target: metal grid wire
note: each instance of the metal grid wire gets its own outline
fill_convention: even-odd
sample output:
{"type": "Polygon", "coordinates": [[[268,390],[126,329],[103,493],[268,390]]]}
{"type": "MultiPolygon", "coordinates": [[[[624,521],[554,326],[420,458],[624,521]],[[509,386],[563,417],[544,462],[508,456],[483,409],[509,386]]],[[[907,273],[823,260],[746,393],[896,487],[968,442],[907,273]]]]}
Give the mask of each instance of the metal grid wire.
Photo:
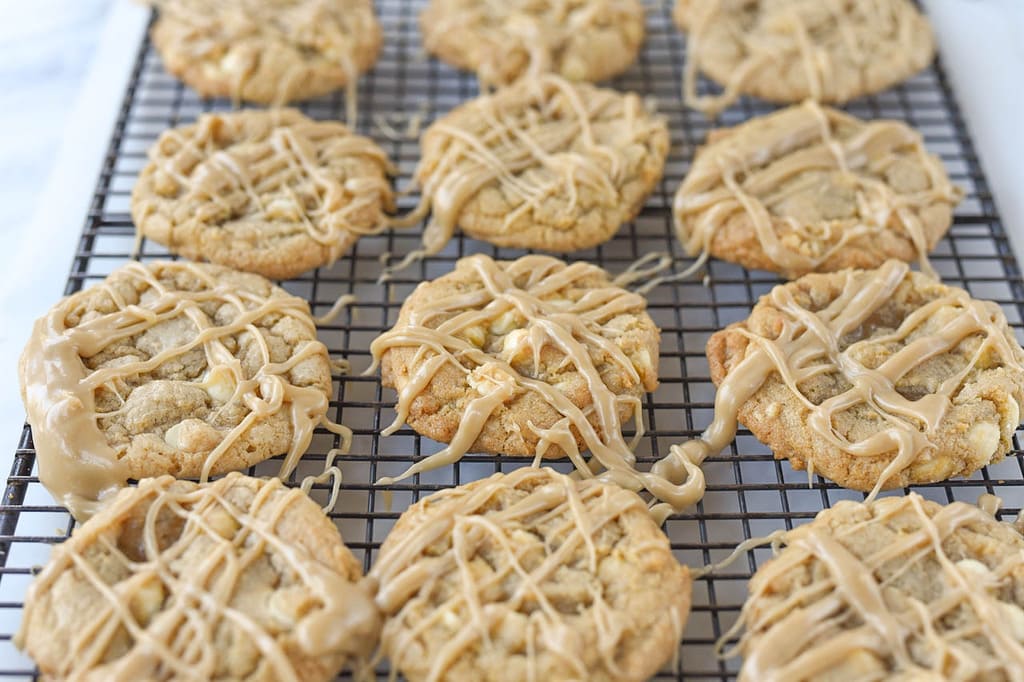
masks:
{"type": "MultiPolygon", "coordinates": [[[[353,451],[343,462],[343,495],[332,515],[350,547],[370,566],[376,550],[402,509],[432,491],[526,464],[518,458],[470,455],[459,464],[422,475],[388,488],[391,498],[371,483],[381,476],[398,474],[417,458],[442,447],[406,428],[385,439],[377,434],[393,419],[393,393],[382,389],[378,377],[359,374],[370,363],[369,343],[394,323],[401,303],[419,281],[449,272],[458,257],[479,252],[506,259],[521,256],[523,251],[497,248],[459,236],[442,253],[402,273],[386,287],[376,285],[382,252],[409,253],[419,242],[419,229],[363,238],[340,262],[284,284],[286,289],[309,300],[316,315],[326,312],[340,294],[355,293],[359,302],[320,333],[332,354],[351,360],[352,376],[336,376],[331,417],[355,429],[353,451]]],[[[893,90],[849,104],[845,109],[863,118],[894,117],[917,127],[967,194],[948,237],[940,243],[932,260],[944,281],[1001,304],[1019,337],[1024,309],[1024,284],[943,68],[939,64],[893,90]]],[[[698,435],[711,420],[714,392],[703,350],[710,333],[746,317],[753,303],[780,280],[772,275],[713,260],[707,267],[707,278],[661,287],[650,294],[650,313],[662,330],[660,388],[643,402],[648,428],[637,453],[641,462],[650,463],[673,443],[698,435]]],[[[669,519],[666,528],[678,559],[694,567],[723,558],[739,541],[804,522],[840,499],[862,497],[816,477],[809,486],[807,475],[779,462],[745,430],[725,452],[706,461],[707,495],[693,510],[669,519]]],[[[145,160],[145,150],[165,128],[193,121],[200,112],[230,108],[225,101],[204,101],[166,73],[147,39],[141,46],[67,283],[67,294],[89,286],[129,259],[134,233],[128,212],[130,191],[145,160]]],[[[648,5],[647,39],[638,62],[612,86],[654,98],[671,125],[672,149],[664,178],[636,220],[601,247],[571,255],[619,272],[640,256],[657,250],[673,253],[677,270],[690,262],[671,232],[670,200],[711,123],[680,104],[684,40],[672,25],[668,3],[648,5]]],[[[360,132],[374,136],[399,167],[398,188],[407,187],[418,156],[416,139],[389,139],[376,124],[379,114],[423,114],[428,122],[477,93],[476,79],[423,56],[417,25],[419,2],[377,0],[377,9],[385,34],[385,48],[375,69],[359,83],[360,132]]],[[[30,430],[25,427],[0,509],[0,678],[36,679],[33,665],[10,644],[32,572],[72,528],[72,521],[37,482],[30,430]]],[[[713,641],[733,623],[745,596],[747,578],[770,553],[763,548],[718,574],[695,582],[693,608],[675,668],[661,672],[657,679],[730,680],[740,662],[716,660],[713,641]]],[[[940,501],[975,501],[981,492],[995,492],[1008,502],[1003,514],[1014,515],[1024,503],[1024,463],[1017,448],[1008,459],[969,478],[917,488],[926,497],[940,501]]],[[[318,432],[295,478],[320,471],[335,437],[318,432]]],[[[301,106],[313,118],[344,118],[344,97],[339,93],[301,106]]],[[[722,125],[735,124],[771,108],[745,99],[722,115],[722,125]]],[[[142,260],[168,257],[161,245],[144,243],[142,260]]],[[[270,461],[250,471],[259,475],[275,473],[277,465],[270,461]]],[[[408,196],[399,205],[407,211],[416,201],[408,196]]],[[[323,499],[328,491],[322,486],[312,494],[323,499]]]]}

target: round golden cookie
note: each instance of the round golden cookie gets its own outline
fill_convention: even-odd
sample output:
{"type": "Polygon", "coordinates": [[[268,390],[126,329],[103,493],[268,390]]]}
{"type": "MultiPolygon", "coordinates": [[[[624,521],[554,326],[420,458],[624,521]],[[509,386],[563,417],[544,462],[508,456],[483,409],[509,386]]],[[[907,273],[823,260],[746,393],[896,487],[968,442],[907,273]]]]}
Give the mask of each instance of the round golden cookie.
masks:
{"type": "Polygon", "coordinates": [[[388,177],[390,163],[384,152],[369,139],[352,133],[342,123],[311,120],[294,109],[254,110],[202,115],[196,123],[165,131],[149,151],[149,160],[133,190],[131,212],[139,234],[168,246],[174,252],[195,260],[207,260],[276,279],[287,279],[339,259],[361,235],[377,233],[387,226],[385,211],[392,207],[393,195],[388,177]]]}
{"type": "Polygon", "coordinates": [[[380,583],[376,601],[387,618],[382,633],[382,650],[408,680],[488,681],[547,680],[640,681],[648,679],[675,653],[690,606],[691,582],[687,569],[675,560],[667,540],[636,493],[591,479],[578,481],[545,468],[527,468],[435,493],[404,512],[384,542],[370,575],[380,583]]]}
{"type": "Polygon", "coordinates": [[[235,473],[215,482],[199,485],[167,476],[140,481],[138,488],[123,489],[104,509],[57,547],[48,563],[29,588],[16,645],[34,658],[46,679],[77,680],[229,680],[251,682],[330,681],[348,660],[369,658],[379,639],[380,615],[362,579],[361,565],[343,543],[336,527],[302,490],[285,488],[278,479],[255,479],[235,473]]]}
{"type": "Polygon", "coordinates": [[[950,227],[953,208],[963,193],[951,183],[938,157],[926,151],[920,134],[899,121],[883,120],[866,121],[808,101],[730,128],[712,131],[676,195],[673,208],[677,234],[690,255],[707,254],[751,268],[775,271],[791,279],[810,272],[829,272],[851,267],[874,268],[891,258],[923,261],[950,227]]]}
{"type": "Polygon", "coordinates": [[[568,264],[547,256],[527,256],[511,262],[495,261],[482,254],[458,260],[454,271],[435,280],[421,283],[403,305],[394,328],[373,342],[371,350],[381,365],[382,384],[398,391],[397,413],[418,433],[450,445],[452,455],[475,451],[524,456],[578,458],[579,450],[608,448],[629,453],[621,434],[621,423],[638,414],[642,394],[656,389],[660,332],[648,315],[644,298],[614,285],[604,270],[583,262],[568,264]]]}
{"type": "Polygon", "coordinates": [[[959,502],[942,506],[913,494],[863,504],[845,500],[819,513],[815,520],[786,534],[785,549],[759,569],[750,581],[748,599],[740,616],[746,630],[737,647],[745,658],[738,678],[742,682],[822,680],[849,682],[872,680],[1014,680],[1024,668],[1024,540],[1014,526],[996,521],[987,511],[959,502]]]}
{"type": "Polygon", "coordinates": [[[96,511],[97,501],[124,485],[126,480],[168,474],[183,477],[198,477],[241,469],[282,453],[289,455],[283,467],[287,474],[306,450],[315,427],[324,424],[332,390],[331,371],[326,347],[318,341],[307,303],[256,275],[236,272],[220,266],[178,262],[132,263],[114,271],[101,283],[62,300],[35,324],[19,365],[22,394],[32,430],[42,483],[80,519],[96,511]]]}
{"type": "Polygon", "coordinates": [[[151,0],[159,9],[159,16],[152,29],[151,38],[167,70],[205,97],[223,97],[269,105],[280,105],[323,95],[355,82],[359,75],[376,63],[382,37],[371,0],[151,0]]]}
{"type": "Polygon", "coordinates": [[[647,113],[639,97],[547,75],[524,79],[511,86],[466,102],[430,126],[421,138],[421,157],[415,176],[433,213],[423,238],[428,252],[438,252],[459,227],[469,236],[501,246],[567,252],[591,247],[609,240],[622,224],[634,218],[662,175],[670,140],[664,119],[647,113]]]}
{"type": "Polygon", "coordinates": [[[793,103],[811,99],[822,102],[843,103],[860,96],[878,92],[907,79],[930,64],[936,50],[930,24],[910,0],[677,0],[674,15],[677,25],[688,34],[685,97],[688,105],[715,115],[744,93],[778,103],[793,103]],[[720,96],[700,97],[696,96],[696,75],[701,71],[724,87],[720,96]]]}
{"type": "Polygon", "coordinates": [[[549,0],[505,0],[481,2],[474,0],[431,0],[419,18],[425,46],[430,53],[459,68],[476,72],[483,84],[506,85],[526,74],[554,73],[575,81],[598,81],[610,78],[627,69],[635,60],[644,39],[645,9],[639,0],[571,0],[564,2],[549,0]]]}
{"type": "Polygon", "coordinates": [[[829,274],[812,274],[778,287],[759,301],[746,321],[734,324],[712,336],[706,348],[712,376],[725,400],[715,411],[737,418],[780,459],[787,458],[795,469],[806,468],[851,489],[870,491],[967,476],[1009,452],[1024,402],[1024,353],[997,304],[973,299],[966,292],[910,270],[904,262],[890,261],[877,270],[850,270],[829,274]]]}

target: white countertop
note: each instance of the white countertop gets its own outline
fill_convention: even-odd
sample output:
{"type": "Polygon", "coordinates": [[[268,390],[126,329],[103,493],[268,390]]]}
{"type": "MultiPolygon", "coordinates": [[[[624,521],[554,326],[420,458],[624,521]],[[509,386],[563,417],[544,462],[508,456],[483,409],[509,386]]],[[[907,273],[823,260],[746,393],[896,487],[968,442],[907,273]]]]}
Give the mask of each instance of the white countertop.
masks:
{"type": "MultiPolygon", "coordinates": [[[[89,202],[123,94],[124,87],[149,11],[126,0],[34,0],[30,4],[0,0],[0,151],[0,227],[6,240],[0,254],[0,367],[0,480],[6,476],[24,415],[17,389],[15,363],[33,321],[61,296],[89,202]]],[[[1024,165],[1024,136],[1019,120],[1024,104],[1024,8],[1022,0],[924,0],[938,36],[942,56],[957,91],[996,200],[1020,259],[1024,245],[1024,165]]]]}

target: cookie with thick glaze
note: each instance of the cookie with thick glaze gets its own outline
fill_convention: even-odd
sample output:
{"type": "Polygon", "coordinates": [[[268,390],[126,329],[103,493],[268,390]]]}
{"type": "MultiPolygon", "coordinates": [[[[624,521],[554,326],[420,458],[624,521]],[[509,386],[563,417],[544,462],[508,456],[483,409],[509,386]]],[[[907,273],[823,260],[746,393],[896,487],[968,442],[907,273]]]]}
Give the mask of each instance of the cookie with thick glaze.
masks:
{"type": "Polygon", "coordinates": [[[613,284],[605,270],[583,262],[568,264],[548,256],[527,256],[515,261],[495,261],[481,254],[457,261],[454,272],[420,284],[403,305],[394,328],[377,339],[370,348],[380,363],[383,384],[398,391],[398,416],[423,435],[450,445],[452,455],[472,451],[536,457],[560,457],[615,444],[613,451],[629,453],[621,434],[621,423],[638,414],[642,394],[656,389],[659,331],[647,313],[644,298],[613,284]]]}
{"type": "Polygon", "coordinates": [[[953,209],[963,192],[951,184],[939,158],[925,149],[921,135],[900,121],[884,120],[863,121],[839,111],[809,102],[750,120],[735,127],[712,131],[676,194],[673,209],[677,234],[690,255],[707,254],[754,269],[771,270],[792,279],[809,272],[830,272],[850,267],[875,268],[891,258],[923,261],[950,227],[953,209]]]}
{"type": "Polygon", "coordinates": [[[385,230],[394,198],[388,177],[391,162],[373,140],[353,134],[345,125],[332,121],[313,121],[294,109],[267,110],[249,110],[200,116],[197,122],[165,131],[148,152],[149,159],[132,192],[131,215],[140,235],[166,245],[171,251],[194,260],[206,260],[274,279],[287,279],[337,260],[362,236],[385,230]]]}
{"type": "Polygon", "coordinates": [[[741,618],[745,631],[736,649],[745,657],[739,676],[740,682],[772,680],[826,680],[846,682],[869,680],[1014,680],[1024,668],[1024,541],[1018,530],[974,506],[959,502],[943,506],[913,495],[876,500],[868,505],[844,500],[784,536],[785,548],[754,574],[741,618]]]}
{"type": "Polygon", "coordinates": [[[909,270],[905,263],[889,261],[879,269],[808,275],[774,289],[757,303],[748,319],[714,334],[706,345],[712,380],[717,384],[716,419],[736,418],[781,459],[788,459],[794,468],[811,470],[847,488],[868,491],[941,481],[967,475],[1002,458],[1012,447],[1012,437],[1020,421],[1024,390],[1024,354],[998,304],[971,298],[967,292],[909,270]]]}
{"type": "Polygon", "coordinates": [[[380,50],[382,35],[371,0],[150,0],[158,9],[159,14],[150,35],[166,69],[205,97],[225,97],[268,105],[281,105],[327,94],[347,85],[353,85],[360,74],[373,66],[380,50]]]}
{"type": "Polygon", "coordinates": [[[387,619],[382,632],[382,650],[410,682],[432,679],[505,681],[520,680],[647,680],[675,653],[690,607],[691,581],[687,569],[675,560],[666,537],[651,518],[643,500],[634,493],[593,479],[577,480],[544,468],[525,468],[433,494],[405,511],[383,543],[370,575],[380,584],[376,600],[387,619]]]}
{"type": "Polygon", "coordinates": [[[527,74],[554,73],[573,81],[600,81],[610,78],[627,69],[635,60],[644,38],[645,9],[639,0],[571,0],[565,3],[546,0],[507,0],[500,2],[478,2],[474,0],[432,0],[420,15],[421,31],[427,50],[454,66],[477,73],[484,84],[506,85],[527,74]]]}
{"type": "Polygon", "coordinates": [[[646,198],[661,178],[670,142],[665,120],[646,111],[640,97],[546,75],[522,80],[513,85],[464,103],[431,125],[421,137],[421,159],[414,174],[423,194],[422,212],[433,211],[423,239],[428,254],[440,251],[458,228],[469,236],[501,246],[564,252],[593,247],[610,239],[621,226],[639,213],[646,198]]]}
{"type": "Polygon", "coordinates": [[[361,565],[343,542],[336,527],[302,490],[285,488],[278,479],[255,479],[236,473],[202,486],[168,476],[140,481],[138,488],[123,489],[105,508],[54,549],[53,555],[29,588],[16,645],[34,658],[46,679],[221,680],[259,682],[332,680],[346,661],[370,658],[379,637],[380,615],[362,578],[361,565]]]}
{"type": "Polygon", "coordinates": [[[910,0],[904,0],[677,0],[673,16],[678,26],[687,33],[685,100],[688,105],[715,115],[744,93],[778,103],[795,103],[809,98],[820,102],[843,103],[860,96],[875,93],[908,79],[931,63],[936,50],[930,24],[910,0]],[[698,97],[696,91],[697,73],[702,72],[724,87],[722,95],[698,97]]]}
{"type": "Polygon", "coordinates": [[[244,468],[274,456],[288,453],[283,469],[290,472],[308,446],[315,426],[330,425],[326,417],[332,392],[331,369],[326,347],[318,340],[308,304],[261,277],[213,265],[160,261],[130,264],[114,271],[104,281],[62,300],[36,323],[19,365],[21,388],[32,430],[41,479],[57,500],[81,518],[94,512],[98,501],[133,479],[169,474],[181,477],[205,476],[244,468]]]}

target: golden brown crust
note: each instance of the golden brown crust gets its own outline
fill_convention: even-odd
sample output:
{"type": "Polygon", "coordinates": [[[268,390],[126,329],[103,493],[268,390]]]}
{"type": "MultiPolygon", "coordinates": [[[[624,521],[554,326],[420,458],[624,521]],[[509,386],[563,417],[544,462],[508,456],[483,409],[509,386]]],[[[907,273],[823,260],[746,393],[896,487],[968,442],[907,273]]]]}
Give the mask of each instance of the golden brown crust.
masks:
{"type": "Polygon", "coordinates": [[[149,160],[132,192],[132,217],[140,233],[193,260],[206,260],[275,279],[288,279],[319,266],[328,265],[344,254],[360,236],[380,231],[388,224],[385,212],[393,206],[393,195],[387,175],[390,164],[384,152],[368,138],[355,135],[339,122],[313,121],[292,108],[266,111],[250,110],[201,116],[196,123],[166,131],[149,151],[149,160]]]}
{"type": "Polygon", "coordinates": [[[504,0],[500,2],[478,2],[474,0],[432,0],[420,15],[420,28],[428,51],[458,68],[476,72],[484,84],[506,85],[528,73],[552,72],[573,81],[600,81],[610,78],[627,69],[635,59],[644,39],[644,7],[638,0],[571,0],[567,2],[504,0]]]}
{"type": "MultiPolygon", "coordinates": [[[[50,314],[54,327],[37,324],[40,346],[30,344],[20,366],[23,395],[34,396],[27,406],[40,450],[53,430],[59,431],[57,442],[85,447],[92,434],[76,430],[76,422],[50,419],[51,408],[66,398],[67,388],[42,371],[44,350],[66,344],[85,373],[72,388],[89,392],[96,411],[89,422],[131,479],[170,474],[181,477],[198,477],[208,464],[212,474],[240,469],[291,450],[303,427],[311,430],[324,417],[332,389],[330,365],[325,346],[317,340],[307,303],[258,276],[206,264],[155,262],[144,265],[136,263],[114,271],[104,282],[62,301],[50,314]],[[92,389],[83,387],[101,374],[113,375],[92,389]],[[232,325],[254,312],[256,318],[236,331],[232,325]],[[83,347],[93,333],[99,336],[95,347],[83,347]],[[196,343],[203,329],[207,343],[196,343]],[[281,392],[276,406],[272,389],[281,392]],[[319,403],[323,413],[317,415],[314,403],[319,403]]],[[[76,477],[72,472],[59,470],[71,465],[80,452],[40,452],[56,477],[76,477]]]]}
{"type": "Polygon", "coordinates": [[[913,494],[906,497],[890,497],[867,504],[844,501],[819,513],[814,521],[785,534],[786,548],[760,568],[749,583],[750,596],[742,611],[747,631],[738,646],[745,659],[739,677],[742,682],[769,680],[824,680],[844,682],[867,680],[962,680],[1004,682],[1015,678],[1024,656],[1024,540],[1014,527],[998,521],[982,510],[960,502],[942,506],[913,494]]]}
{"type": "Polygon", "coordinates": [[[382,636],[382,649],[409,681],[435,679],[501,681],[582,679],[600,681],[648,679],[674,654],[690,605],[691,582],[688,572],[673,556],[667,540],[637,494],[594,480],[577,481],[545,468],[520,470],[435,493],[404,512],[383,544],[371,575],[380,581],[377,602],[389,617],[382,636]]]}
{"type": "Polygon", "coordinates": [[[226,97],[258,103],[279,105],[327,94],[349,83],[375,63],[383,37],[370,0],[159,0],[160,15],[152,30],[152,39],[167,69],[205,97],[226,97]]]}
{"type": "Polygon", "coordinates": [[[422,156],[415,175],[432,209],[432,222],[440,226],[444,243],[457,226],[468,235],[501,246],[565,252],[593,247],[610,239],[623,224],[636,216],[662,175],[670,140],[664,120],[645,111],[638,96],[566,81],[551,75],[526,80],[463,104],[430,126],[421,139],[422,156]]]}
{"type": "MultiPolygon", "coordinates": [[[[553,341],[547,338],[540,350],[540,368],[535,367],[533,355],[525,338],[534,324],[514,312],[502,315],[484,327],[472,327],[454,335],[468,340],[491,356],[508,362],[521,376],[539,380],[556,387],[571,403],[585,412],[600,437],[604,437],[598,415],[591,409],[595,399],[582,372],[553,341]]],[[[657,387],[657,363],[660,333],[638,299],[638,305],[592,327],[602,337],[611,341],[630,361],[637,373],[636,379],[603,350],[584,339],[580,339],[592,359],[602,381],[614,395],[639,397],[657,387]]],[[[472,374],[475,364],[463,359],[464,366],[444,365],[414,398],[407,421],[418,433],[448,444],[464,420],[467,406],[488,387],[472,374]]],[[[518,391],[490,414],[469,450],[533,457],[541,440],[537,431],[552,428],[564,416],[540,394],[532,391],[518,391]]],[[[395,329],[400,329],[431,304],[457,293],[482,292],[484,284],[468,258],[458,262],[452,273],[419,285],[402,306],[395,329]]],[[[421,345],[405,344],[386,349],[381,360],[382,383],[401,393],[431,356],[421,345]]],[[[589,292],[613,287],[604,271],[592,266],[586,276],[576,279],[571,286],[546,294],[543,299],[575,303],[589,292]]],[[[432,316],[427,326],[434,329],[461,312],[483,309],[483,304],[432,316]]],[[[619,403],[619,420],[626,422],[634,412],[628,403],[619,403]]],[[[532,273],[520,270],[514,282],[522,288],[532,273]]],[[[587,445],[576,427],[570,427],[580,449],[587,445]]],[[[551,446],[546,456],[559,457],[566,455],[559,446],[551,446]]],[[[512,262],[496,262],[498,269],[507,270],[512,262]]],[[[550,258],[541,257],[547,265],[561,263],[550,258]]]]}
{"type": "Polygon", "coordinates": [[[951,225],[953,208],[963,193],[952,185],[938,157],[925,151],[920,135],[901,122],[882,120],[866,122],[835,110],[807,103],[747,121],[735,127],[711,131],[675,197],[674,212],[677,234],[692,256],[701,252],[754,269],[774,271],[793,279],[809,272],[831,272],[847,268],[874,268],[891,258],[910,262],[932,250],[951,225]]]}
{"type": "Polygon", "coordinates": [[[673,15],[678,26],[700,42],[695,54],[689,54],[699,69],[724,86],[734,86],[741,93],[780,103],[795,103],[810,98],[821,102],[842,103],[860,96],[881,91],[904,80],[926,67],[934,58],[935,44],[928,20],[907,0],[880,0],[876,2],[852,2],[848,0],[677,0],[673,15]]]}
{"type": "MultiPolygon", "coordinates": [[[[1024,401],[1024,372],[991,350],[978,359],[951,394],[949,406],[928,440],[936,446],[918,454],[907,467],[892,474],[881,487],[885,489],[964,476],[1002,458],[1012,447],[1011,438],[1020,421],[1020,406],[1024,401]]],[[[807,401],[816,406],[850,389],[850,377],[832,367],[799,383],[803,399],[794,393],[776,370],[770,373],[763,385],[739,409],[738,419],[780,459],[788,459],[795,469],[802,470],[813,464],[813,471],[846,487],[864,491],[872,490],[895,455],[891,451],[875,456],[857,456],[841,449],[809,424],[812,413],[807,401]]],[[[964,312],[951,304],[939,308],[905,339],[870,342],[890,335],[914,312],[956,290],[918,273],[911,273],[857,332],[839,340],[840,352],[861,341],[854,355],[858,364],[875,369],[912,341],[935,332],[964,312]]],[[[777,339],[788,317],[767,297],[762,297],[746,321],[731,325],[711,336],[706,348],[713,382],[720,384],[758,344],[750,338],[777,339]]],[[[969,367],[986,337],[980,331],[964,337],[952,350],[923,360],[895,383],[896,392],[914,402],[938,391],[943,382],[969,367]]],[[[780,287],[790,293],[798,305],[816,312],[836,300],[848,285],[847,272],[808,275],[780,287]]],[[[886,429],[890,424],[870,405],[860,402],[831,416],[834,431],[852,442],[860,442],[886,429]]],[[[873,280],[878,270],[852,271],[852,290],[873,280]]],[[[1019,354],[1021,350],[1004,320],[999,331],[1019,354]]]]}
{"type": "Polygon", "coordinates": [[[278,479],[263,480],[233,474],[214,483],[199,485],[166,477],[141,481],[138,488],[123,489],[108,506],[61,544],[29,590],[18,643],[51,679],[205,679],[223,681],[330,680],[354,653],[368,654],[375,645],[380,619],[367,593],[351,592],[352,602],[327,589],[360,590],[361,566],[342,541],[335,526],[305,493],[283,487],[278,479]],[[343,614],[350,619],[332,622],[346,638],[308,637],[325,615],[337,618],[343,614]]]}

